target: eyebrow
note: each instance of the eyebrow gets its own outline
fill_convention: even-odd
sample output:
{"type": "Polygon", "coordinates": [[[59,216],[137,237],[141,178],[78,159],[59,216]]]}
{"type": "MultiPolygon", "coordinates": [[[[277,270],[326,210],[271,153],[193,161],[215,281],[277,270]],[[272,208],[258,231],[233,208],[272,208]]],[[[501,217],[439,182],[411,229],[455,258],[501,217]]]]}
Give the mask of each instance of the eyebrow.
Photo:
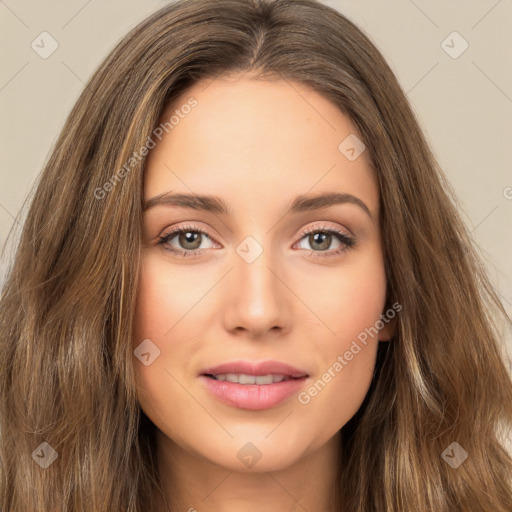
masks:
{"type": "MultiPolygon", "coordinates": [[[[221,198],[214,196],[191,194],[179,194],[163,193],[152,198],[145,202],[143,206],[143,212],[157,205],[173,206],[192,209],[225,215],[232,215],[232,210],[228,206],[221,198]]],[[[366,204],[359,198],[351,194],[345,193],[324,193],[315,195],[300,195],[295,198],[284,215],[293,214],[316,210],[339,204],[353,204],[359,207],[373,220],[373,216],[366,204]]]]}

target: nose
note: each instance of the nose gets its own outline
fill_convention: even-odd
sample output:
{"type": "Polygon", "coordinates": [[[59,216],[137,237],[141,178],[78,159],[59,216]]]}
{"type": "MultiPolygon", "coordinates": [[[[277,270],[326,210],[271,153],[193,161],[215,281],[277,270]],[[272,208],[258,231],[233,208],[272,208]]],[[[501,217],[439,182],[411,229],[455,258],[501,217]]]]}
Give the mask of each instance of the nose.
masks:
{"type": "Polygon", "coordinates": [[[234,267],[225,283],[226,291],[223,316],[225,329],[232,333],[244,332],[253,338],[258,338],[273,332],[281,334],[289,329],[291,317],[290,302],[291,293],[270,257],[270,251],[265,251],[253,262],[249,263],[236,254],[234,258],[234,267]]]}

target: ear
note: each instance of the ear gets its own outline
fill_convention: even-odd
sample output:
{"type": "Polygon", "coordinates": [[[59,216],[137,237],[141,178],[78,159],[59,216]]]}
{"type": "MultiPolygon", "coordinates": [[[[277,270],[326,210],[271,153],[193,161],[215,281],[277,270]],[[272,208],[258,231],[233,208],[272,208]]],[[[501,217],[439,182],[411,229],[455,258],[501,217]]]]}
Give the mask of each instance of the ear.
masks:
{"type": "Polygon", "coordinates": [[[397,318],[396,316],[393,318],[383,322],[385,326],[379,331],[378,340],[382,342],[388,342],[393,338],[396,333],[397,328],[397,324],[396,322],[397,318]]]}

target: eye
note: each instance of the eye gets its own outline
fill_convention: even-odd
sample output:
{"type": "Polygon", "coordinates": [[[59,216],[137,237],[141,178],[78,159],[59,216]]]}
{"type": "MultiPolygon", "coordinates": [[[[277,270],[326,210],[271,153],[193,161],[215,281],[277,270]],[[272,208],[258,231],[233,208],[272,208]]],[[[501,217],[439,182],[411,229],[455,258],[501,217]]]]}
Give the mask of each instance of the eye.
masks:
{"type": "Polygon", "coordinates": [[[212,242],[212,240],[207,232],[193,225],[187,225],[179,228],[170,230],[160,237],[159,238],[158,243],[163,249],[184,257],[197,255],[206,247],[201,247],[202,243],[205,239],[212,242]],[[171,243],[173,239],[177,239],[174,245],[171,243]]]}
{"type": "Polygon", "coordinates": [[[300,245],[303,240],[310,246],[310,255],[316,258],[323,258],[335,256],[355,246],[356,242],[355,239],[347,235],[340,229],[332,227],[321,226],[306,229],[303,233],[303,235],[299,242],[299,248],[308,249],[308,247],[304,247],[300,245]],[[333,240],[338,242],[338,246],[332,250],[328,251],[328,250],[332,244],[333,240]]]}

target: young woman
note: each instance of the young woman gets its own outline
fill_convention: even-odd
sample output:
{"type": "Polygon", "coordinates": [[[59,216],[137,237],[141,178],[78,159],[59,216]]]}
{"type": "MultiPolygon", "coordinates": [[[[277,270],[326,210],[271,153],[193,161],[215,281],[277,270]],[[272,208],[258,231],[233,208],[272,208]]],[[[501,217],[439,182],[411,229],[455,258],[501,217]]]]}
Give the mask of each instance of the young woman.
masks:
{"type": "Polygon", "coordinates": [[[505,512],[512,510],[512,461],[504,442],[512,424],[512,385],[500,348],[500,321],[511,325],[458,213],[452,190],[428,147],[402,89],[378,50],[356,26],[335,10],[312,0],[184,0],[168,5],[134,28],[101,64],[74,107],[41,176],[2,295],[0,305],[0,468],[0,509],[6,511],[210,511],[505,512]]]}

